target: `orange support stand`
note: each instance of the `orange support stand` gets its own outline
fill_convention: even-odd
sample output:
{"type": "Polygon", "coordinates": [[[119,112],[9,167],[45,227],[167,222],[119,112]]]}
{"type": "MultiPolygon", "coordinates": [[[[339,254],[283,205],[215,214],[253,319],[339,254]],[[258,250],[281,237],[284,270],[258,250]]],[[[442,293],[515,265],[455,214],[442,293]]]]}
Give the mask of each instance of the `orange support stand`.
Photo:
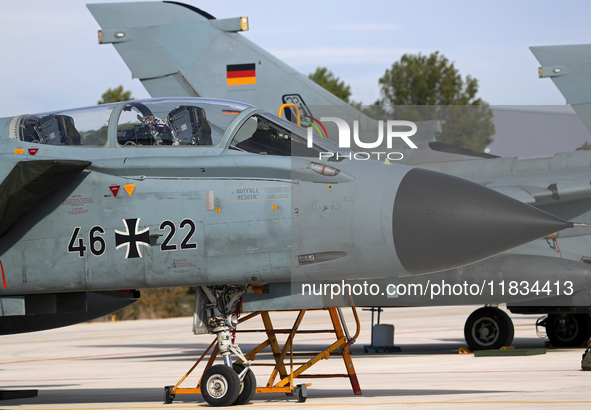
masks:
{"type": "MultiPolygon", "coordinates": [[[[263,333],[267,336],[261,343],[244,356],[250,361],[252,366],[273,366],[273,370],[265,386],[256,388],[256,393],[284,393],[291,395],[298,390],[298,400],[305,401],[305,394],[302,398],[300,392],[304,387],[312,384],[295,385],[295,378],[315,378],[344,377],[349,378],[354,395],[362,394],[350,353],[349,347],[359,335],[360,323],[355,307],[352,307],[357,329],[354,337],[349,338],[345,321],[339,308],[332,307],[322,309],[328,312],[332,325],[332,329],[324,330],[299,330],[307,310],[299,310],[291,329],[274,329],[269,311],[260,311],[251,313],[240,319],[239,324],[260,315],[263,325],[263,329],[247,330],[237,330],[238,333],[263,333]],[[294,338],[298,334],[319,333],[331,333],[335,335],[336,341],[318,353],[312,353],[312,358],[306,362],[300,363],[294,363],[294,356],[311,355],[307,353],[294,353],[294,338]],[[328,359],[332,352],[340,348],[340,353],[347,371],[345,374],[302,374],[323,359],[328,359]],[[267,347],[271,349],[275,363],[256,363],[256,356],[267,347]],[[280,346],[276,334],[288,334],[287,339],[282,347],[280,346]],[[289,353],[289,363],[285,363],[289,353]]],[[[165,386],[165,401],[170,404],[176,394],[201,394],[200,381],[195,388],[181,388],[180,386],[197,367],[213,347],[206,366],[204,372],[213,365],[218,352],[216,338],[182,379],[174,386],[165,386]]]]}

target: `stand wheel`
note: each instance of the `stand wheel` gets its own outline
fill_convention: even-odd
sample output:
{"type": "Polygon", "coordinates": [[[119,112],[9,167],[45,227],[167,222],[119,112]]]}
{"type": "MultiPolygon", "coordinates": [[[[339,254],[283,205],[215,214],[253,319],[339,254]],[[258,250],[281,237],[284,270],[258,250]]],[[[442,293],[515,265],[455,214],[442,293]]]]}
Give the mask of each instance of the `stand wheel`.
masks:
{"type": "MultiPolygon", "coordinates": [[[[236,405],[242,405],[250,402],[254,395],[256,391],[256,378],[254,374],[250,368],[246,373],[242,382],[240,382],[240,392],[237,399],[233,404],[236,405]]],[[[243,371],[246,366],[240,363],[234,363],[233,368],[236,373],[239,374],[243,371]]]]}
{"type": "Polygon", "coordinates": [[[298,385],[295,390],[296,395],[298,402],[302,403],[306,401],[307,397],[307,385],[303,384],[305,385],[298,385]]]}
{"type": "Polygon", "coordinates": [[[231,368],[225,365],[215,365],[206,370],[203,374],[201,381],[201,393],[204,400],[212,406],[225,406],[232,405],[237,399],[240,393],[240,382],[237,373],[231,368]]]}
{"type": "Polygon", "coordinates": [[[172,391],[172,388],[175,386],[165,386],[164,388],[164,392],[163,399],[165,404],[170,404],[174,401],[175,395],[172,391]]]}

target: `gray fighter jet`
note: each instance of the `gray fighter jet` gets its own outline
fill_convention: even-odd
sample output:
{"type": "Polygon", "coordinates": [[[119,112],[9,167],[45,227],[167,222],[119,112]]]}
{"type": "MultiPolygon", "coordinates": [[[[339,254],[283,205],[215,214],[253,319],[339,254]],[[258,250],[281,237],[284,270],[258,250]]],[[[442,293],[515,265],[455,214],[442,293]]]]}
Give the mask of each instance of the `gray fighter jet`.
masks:
{"type": "Polygon", "coordinates": [[[0,328],[3,334],[56,327],[105,313],[108,298],[118,295],[115,301],[135,298],[135,288],[199,286],[198,313],[206,330],[219,336],[219,348],[225,363],[208,370],[229,381],[227,394],[216,395],[204,389],[204,399],[217,406],[248,401],[255,390],[240,393],[238,375],[231,370],[232,354],[244,359],[238,345],[226,343],[236,325],[233,315],[243,293],[251,283],[274,284],[327,279],[390,278],[449,269],[468,264],[574,225],[559,218],[470,181],[433,171],[373,161],[319,159],[321,152],[346,152],[326,139],[317,138],[315,144],[308,143],[306,130],[253,106],[232,101],[192,98],[175,98],[125,102],[0,119],[0,206],[3,216],[0,226],[0,258],[2,282],[0,289],[0,328]],[[90,295],[98,295],[102,302],[93,304],[90,295]]]}

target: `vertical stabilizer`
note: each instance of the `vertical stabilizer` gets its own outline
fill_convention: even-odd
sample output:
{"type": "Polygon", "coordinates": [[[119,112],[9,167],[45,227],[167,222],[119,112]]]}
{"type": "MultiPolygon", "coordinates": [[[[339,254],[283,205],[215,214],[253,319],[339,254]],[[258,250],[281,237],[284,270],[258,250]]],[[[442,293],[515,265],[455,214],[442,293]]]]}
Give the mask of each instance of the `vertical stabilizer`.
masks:
{"type": "Polygon", "coordinates": [[[152,97],[170,97],[174,96],[195,97],[211,97],[252,103],[275,114],[283,103],[296,103],[307,115],[313,106],[331,106],[333,115],[367,122],[367,117],[306,77],[244,37],[238,32],[248,30],[246,17],[218,19],[199,9],[176,2],[143,2],[139,3],[118,3],[88,4],[88,8],[102,28],[100,37],[103,44],[112,43],[130,69],[133,77],[140,80],[152,97]]]}
{"type": "Polygon", "coordinates": [[[591,44],[586,45],[546,46],[529,47],[540,63],[539,74],[540,78],[550,77],[555,85],[566,99],[566,103],[572,106],[587,128],[591,131],[591,44]]]}

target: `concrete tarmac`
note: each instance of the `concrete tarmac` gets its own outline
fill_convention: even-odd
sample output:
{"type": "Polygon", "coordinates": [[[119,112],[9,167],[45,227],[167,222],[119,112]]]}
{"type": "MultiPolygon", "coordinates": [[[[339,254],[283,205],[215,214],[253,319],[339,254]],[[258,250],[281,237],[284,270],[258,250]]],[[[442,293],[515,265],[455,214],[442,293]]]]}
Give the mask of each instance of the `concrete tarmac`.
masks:
{"type": "MultiPolygon", "coordinates": [[[[552,409],[562,406],[588,409],[591,405],[591,372],[580,371],[582,349],[549,349],[545,355],[509,357],[476,357],[472,354],[458,354],[459,348],[464,347],[463,328],[466,317],[477,307],[388,308],[382,315],[382,323],[395,324],[395,344],[403,350],[398,353],[364,353],[364,345],[370,345],[370,312],[360,311],[362,330],[357,342],[350,348],[363,394],[355,397],[347,378],[313,379],[298,379],[297,383],[312,382],[305,404],[283,394],[257,394],[247,407],[271,409],[290,408],[367,408],[460,409],[485,408],[552,409]]],[[[163,386],[176,384],[212,340],[211,336],[194,336],[191,331],[191,318],[90,323],[42,332],[0,337],[0,390],[39,389],[38,398],[0,401],[0,409],[163,409],[172,410],[208,406],[199,395],[178,395],[172,404],[163,404],[163,386]]],[[[545,342],[535,334],[535,316],[511,315],[515,325],[515,348],[540,348],[545,342]]],[[[296,351],[317,350],[334,342],[334,335],[319,333],[296,336],[296,351]]],[[[344,373],[342,357],[335,355],[311,368],[310,373],[344,373]]],[[[327,312],[308,311],[301,329],[329,328],[330,323],[327,312]]],[[[245,352],[258,344],[261,336],[254,333],[241,333],[237,339],[245,352]]],[[[275,328],[290,327],[295,317],[290,311],[272,314],[275,328]]],[[[258,386],[265,386],[271,367],[254,367],[258,386]]],[[[260,328],[260,319],[245,322],[242,328],[260,328]]],[[[271,362],[273,357],[264,351],[258,362],[271,362]]],[[[349,331],[356,332],[351,315],[347,313],[349,331]]],[[[185,387],[194,387],[196,379],[191,377],[185,387]]]]}

